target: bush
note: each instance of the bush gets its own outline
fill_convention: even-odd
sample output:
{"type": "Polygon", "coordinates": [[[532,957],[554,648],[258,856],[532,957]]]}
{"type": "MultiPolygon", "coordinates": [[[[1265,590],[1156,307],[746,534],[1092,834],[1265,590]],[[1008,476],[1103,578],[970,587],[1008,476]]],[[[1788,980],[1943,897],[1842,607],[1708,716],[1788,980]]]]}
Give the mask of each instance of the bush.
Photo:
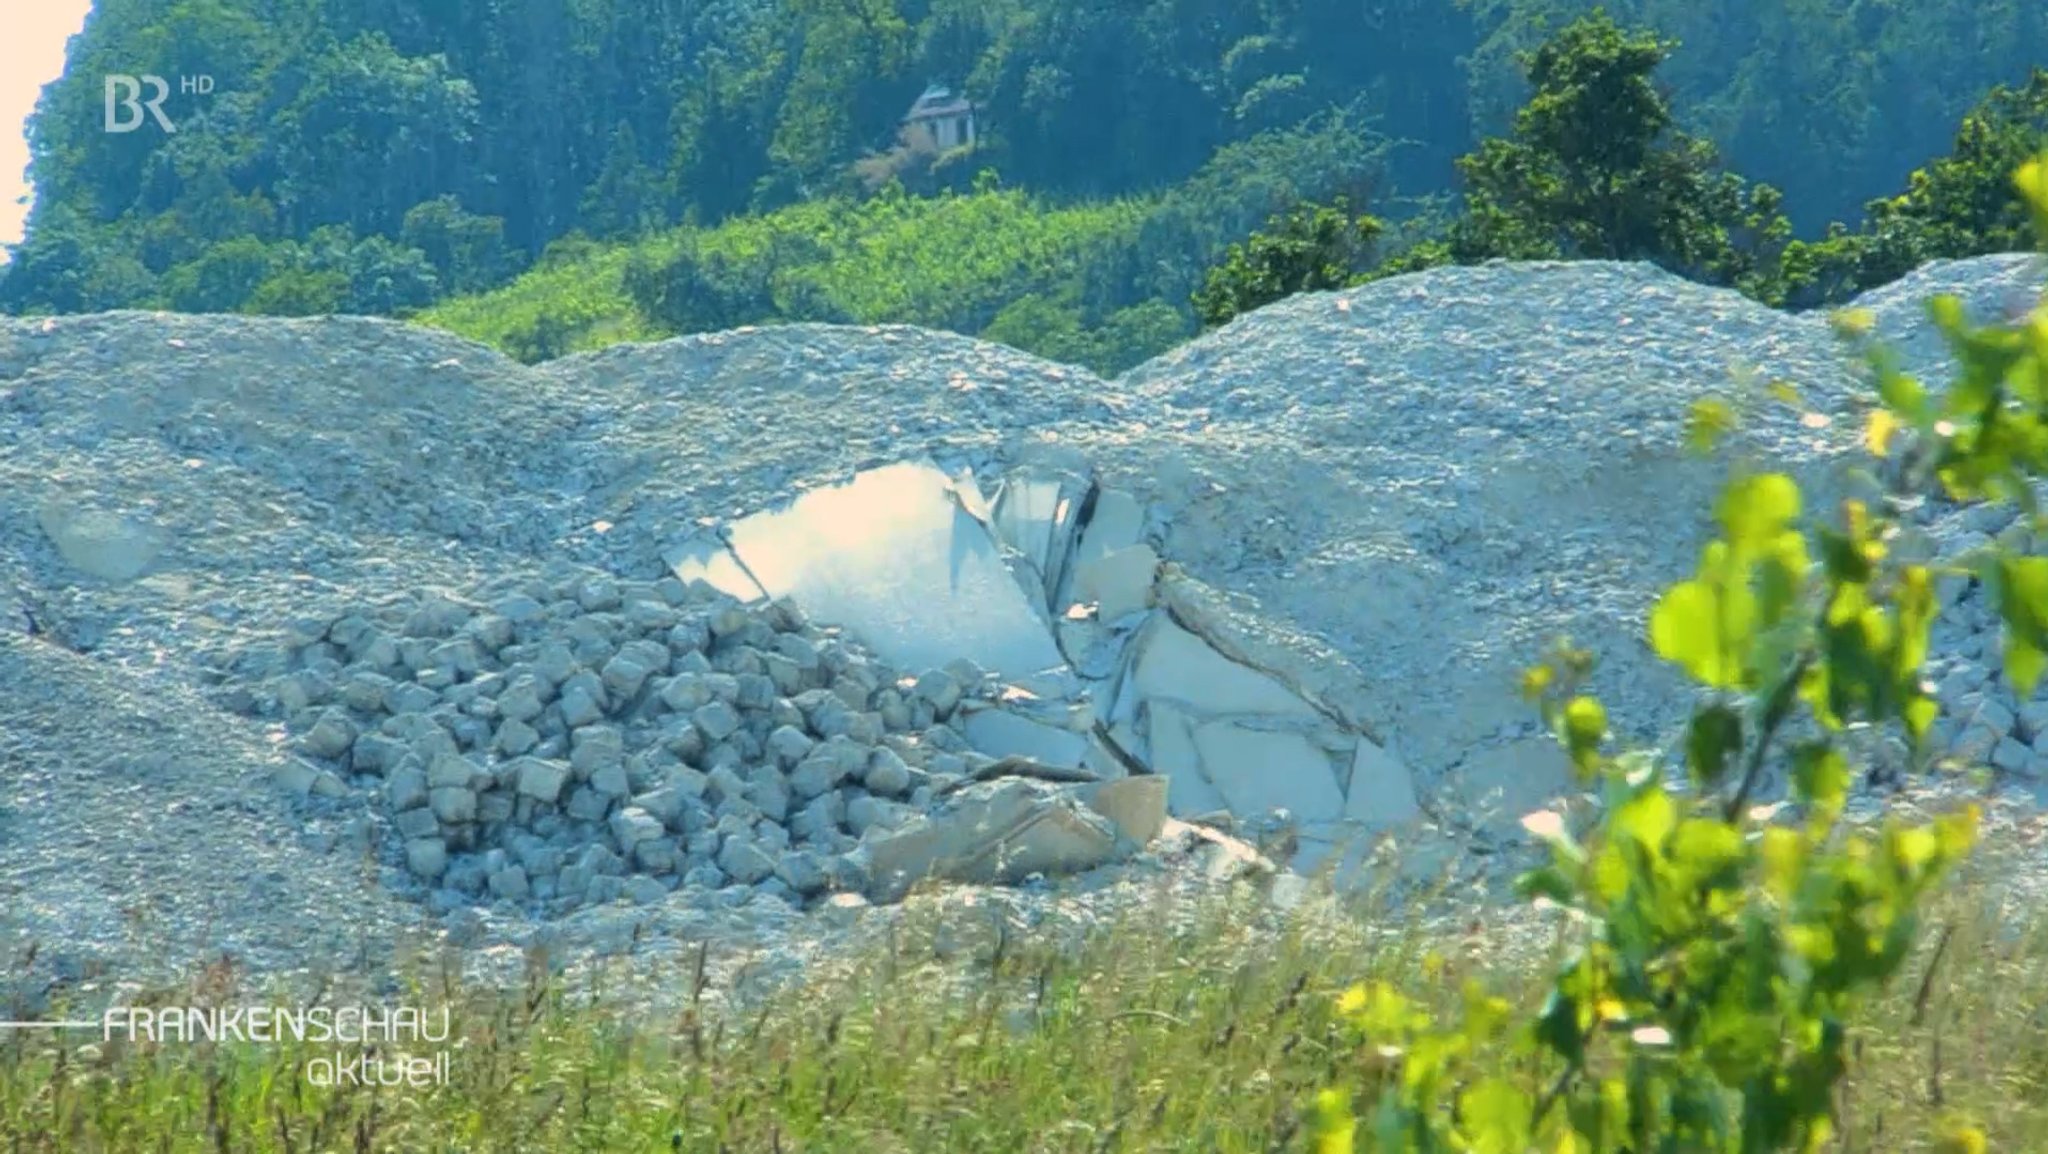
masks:
{"type": "MultiPolygon", "coordinates": [[[[1600,799],[1591,830],[1577,836],[1559,813],[1532,814],[1524,824],[1550,847],[1552,862],[1519,880],[1523,895],[1566,912],[1571,947],[1535,1017],[1515,1023],[1507,1002],[1472,984],[1458,1022],[1443,1027],[1383,981],[1351,987],[1337,1003],[1366,1076],[1364,1086],[1325,1090],[1315,1102],[1318,1150],[1482,1151],[1817,1150],[1834,1138],[1857,1018],[1898,972],[1918,940],[1923,903],[1972,846],[1978,814],[1973,806],[1919,825],[1891,820],[1874,836],[1839,824],[1853,772],[1842,743],[1852,727],[1900,725],[1922,762],[1936,707],[1921,677],[1937,607],[1934,569],[1891,556],[1897,526],[1885,508],[1847,500],[1837,523],[1806,526],[1801,491],[1788,475],[1736,474],[1721,496],[1719,537],[1704,550],[1697,574],[1667,590],[1650,616],[1650,644],[1706,690],[1686,733],[1684,759],[1694,791],[1683,802],[1666,789],[1652,753],[1608,753],[1605,707],[1579,692],[1592,657],[1565,645],[1526,675],[1525,689],[1600,799]],[[1788,767],[1794,819],[1777,821],[1748,805],[1768,760],[1788,767]],[[1803,706],[1815,734],[1778,749],[1803,706]]],[[[1937,484],[1953,499],[2015,499],[2034,512],[2030,480],[2048,468],[2048,300],[2021,323],[1971,328],[1954,298],[1936,298],[1929,309],[1962,366],[1957,382],[1938,399],[1895,367],[1859,315],[1839,320],[1874,369],[1880,404],[1871,410],[1865,440],[1876,457],[1901,452],[1890,483],[1902,494],[1937,484]]],[[[1969,560],[2001,607],[2006,677],[2024,697],[2048,668],[2048,558],[2015,556],[1995,544],[1969,560]]],[[[2048,151],[2018,172],[2041,244],[2048,247],[2048,151]]],[[[1940,1139],[1945,1150],[1983,1150],[1982,1133],[1961,1124],[1940,1139]]],[[[1698,413],[1705,445],[1733,414],[1710,403],[1698,413]]]]}
{"type": "Polygon", "coordinates": [[[1367,262],[1374,242],[1384,226],[1374,217],[1354,213],[1347,198],[1339,196],[1328,207],[1304,203],[1271,218],[1263,231],[1253,233],[1246,242],[1231,246],[1220,263],[1209,271],[1203,286],[1191,299],[1203,326],[1216,327],[1243,313],[1297,293],[1341,288],[1352,282],[1367,262]]]}

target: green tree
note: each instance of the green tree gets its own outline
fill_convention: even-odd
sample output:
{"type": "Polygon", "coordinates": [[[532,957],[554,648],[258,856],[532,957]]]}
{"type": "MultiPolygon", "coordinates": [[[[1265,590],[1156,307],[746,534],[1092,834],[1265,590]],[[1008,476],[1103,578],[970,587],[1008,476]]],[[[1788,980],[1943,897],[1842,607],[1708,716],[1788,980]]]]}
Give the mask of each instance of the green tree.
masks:
{"type": "Polygon", "coordinates": [[[686,236],[672,255],[658,263],[635,257],[624,275],[624,288],[642,312],[669,330],[678,333],[718,331],[775,318],[776,312],[772,267],[766,261],[738,256],[705,244],[693,236],[686,236]]]}
{"type": "Polygon", "coordinates": [[[1463,264],[1488,258],[1647,260],[1694,279],[1735,287],[1772,302],[1784,295],[1778,260],[1791,231],[1776,190],[1722,171],[1713,145],[1674,128],[1671,108],[1652,77],[1676,45],[1647,32],[1625,32],[1602,9],[1574,21],[1522,59],[1533,94],[1517,113],[1509,136],[1485,140],[1475,152],[1457,160],[1466,207],[1445,238],[1447,255],[1463,264]]]}
{"type": "Polygon", "coordinates": [[[278,270],[255,288],[243,305],[243,311],[256,314],[286,316],[309,316],[342,313],[349,291],[348,277],[339,269],[316,271],[299,267],[278,270]]]}
{"type": "Polygon", "coordinates": [[[455,196],[445,195],[416,205],[405,213],[399,232],[398,243],[421,251],[448,292],[477,292],[502,283],[517,267],[516,255],[506,243],[502,218],[483,216],[465,211],[455,196]]]}
{"type": "Polygon", "coordinates": [[[1384,227],[1378,219],[1353,212],[1348,198],[1340,196],[1330,205],[1302,204],[1272,218],[1264,229],[1228,250],[1223,260],[1208,273],[1204,285],[1191,298],[1197,314],[1204,326],[1219,326],[1242,313],[1297,293],[1339,288],[1351,283],[1368,261],[1374,241],[1384,227]]]}
{"type": "Polygon", "coordinates": [[[621,121],[613,131],[603,169],[584,194],[577,214],[583,228],[596,238],[637,237],[663,224],[666,218],[663,189],[658,172],[642,160],[631,125],[621,121]]]}
{"type": "Polygon", "coordinates": [[[370,33],[330,48],[316,57],[289,102],[276,112],[276,201],[284,217],[300,234],[325,224],[344,223],[357,232],[396,235],[407,208],[438,195],[468,160],[466,150],[479,120],[479,99],[473,83],[453,74],[446,56],[406,57],[382,33],[370,33]]]}
{"type": "Polygon", "coordinates": [[[185,312],[232,312],[241,309],[278,264],[278,255],[271,246],[251,235],[212,245],[197,259],[170,269],[160,281],[163,298],[170,308],[185,312]]]}
{"type": "Polygon", "coordinates": [[[16,312],[43,310],[65,313],[137,306],[154,291],[154,278],[118,235],[92,225],[81,213],[58,207],[42,217],[42,225],[20,244],[9,246],[9,263],[0,269],[0,309],[16,312]]]}

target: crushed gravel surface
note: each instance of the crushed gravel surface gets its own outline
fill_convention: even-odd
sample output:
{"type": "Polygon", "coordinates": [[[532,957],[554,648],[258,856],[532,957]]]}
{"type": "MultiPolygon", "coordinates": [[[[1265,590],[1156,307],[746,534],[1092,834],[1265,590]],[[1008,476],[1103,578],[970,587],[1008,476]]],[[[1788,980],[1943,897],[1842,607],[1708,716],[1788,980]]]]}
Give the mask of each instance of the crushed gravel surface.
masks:
{"type": "MultiPolygon", "coordinates": [[[[1435,270],[1343,292],[1303,295],[1253,313],[1110,382],[994,344],[906,327],[777,326],[620,347],[530,367],[436,330],[366,318],[277,319],[133,312],[0,320],[0,951],[39,950],[17,991],[29,995],[96,972],[172,974],[224,950],[263,972],[332,963],[447,927],[409,894],[402,856],[359,797],[296,796],[276,783],[294,735],[234,698],[302,623],[397,599],[585,575],[655,582],[663,548],[706,520],[746,515],[861,468],[919,456],[988,476],[1030,462],[1083,466],[1144,499],[1161,555],[1259,611],[1277,645],[1318,646],[1358,671],[1362,716],[1440,805],[1473,797],[1533,746],[1512,676],[1560,632],[1603,655],[1596,688],[1640,739],[1666,736],[1685,704],[1640,640],[1653,593],[1689,569],[1725,463],[1687,459],[1679,445],[1694,400],[1739,392],[1736,373],[1793,381],[1825,428],[1760,403],[1739,444],[1833,492],[1857,429],[1859,385],[1822,316],[1782,314],[1639,264],[1518,264],[1435,270]]],[[[496,906],[462,913],[456,936],[497,965],[537,941],[563,953],[745,941],[795,960],[835,939],[782,902],[727,908],[604,905],[542,922],[496,906]]],[[[1915,369],[1938,373],[1944,357],[1919,303],[1929,292],[1956,292],[1982,317],[2042,280],[2031,257],[1936,263],[1863,299],[1915,369]]],[[[1956,675],[1960,729],[1996,694],[1996,676],[1956,675]]],[[[2033,741],[2023,702],[2010,701],[2004,738],[2033,741]]],[[[1934,518],[1936,535],[1959,542],[1979,527],[1934,518]]],[[[1982,632],[1963,599],[1957,629],[1982,632]]]]}

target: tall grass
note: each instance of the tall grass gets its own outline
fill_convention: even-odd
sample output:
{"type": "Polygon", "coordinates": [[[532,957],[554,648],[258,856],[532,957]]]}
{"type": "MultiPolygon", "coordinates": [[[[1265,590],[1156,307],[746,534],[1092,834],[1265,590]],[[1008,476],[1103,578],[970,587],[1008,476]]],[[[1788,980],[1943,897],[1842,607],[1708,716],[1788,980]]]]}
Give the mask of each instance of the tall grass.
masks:
{"type": "MultiPolygon", "coordinates": [[[[1357,979],[1384,976],[1431,1005],[1447,1009],[1465,975],[1478,975],[1528,1008],[1550,954],[1544,929],[1499,910],[1425,922],[1386,901],[1313,900],[1279,922],[1259,889],[1240,887],[1189,907],[1160,902],[1127,910],[1078,935],[1008,929],[982,912],[906,913],[895,930],[804,985],[743,1007],[718,997],[697,954],[666,975],[621,962],[668,993],[663,1010],[534,968],[524,989],[486,989],[429,969],[410,973],[408,1002],[455,1007],[450,1084],[426,1089],[316,1089],[300,1075],[306,1060],[332,1047],[58,1042],[48,1035],[17,1035],[0,1043],[0,1149],[12,1151],[944,1151],[948,1152],[1253,1151],[1299,1148],[1303,1100],[1362,1061],[1333,1031],[1332,997],[1357,979]]],[[[2039,847],[2004,846],[1940,901],[1919,957],[1860,1032],[1840,1151],[1917,1150],[1946,1110],[1983,1119],[1994,1151],[2048,1150],[2048,915],[2016,905],[1998,875],[2039,847]]],[[[160,997],[176,1004],[241,997],[213,975],[160,997]]]]}

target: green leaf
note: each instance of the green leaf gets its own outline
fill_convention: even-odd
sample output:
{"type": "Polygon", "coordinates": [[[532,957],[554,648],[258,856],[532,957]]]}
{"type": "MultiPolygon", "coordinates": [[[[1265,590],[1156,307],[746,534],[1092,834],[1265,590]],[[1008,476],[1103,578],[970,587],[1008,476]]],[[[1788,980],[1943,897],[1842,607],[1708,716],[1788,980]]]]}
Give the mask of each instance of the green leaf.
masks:
{"type": "Polygon", "coordinates": [[[1660,783],[1652,779],[1613,812],[1608,822],[1608,833],[1617,840],[1631,840],[1657,854],[1677,825],[1678,815],[1676,804],[1660,783]]]}
{"type": "Polygon", "coordinates": [[[2001,612],[2007,626],[2005,666],[2008,679],[2022,701],[2029,697],[2048,663],[2042,651],[2048,648],[2048,558],[2000,556],[1997,562],[1997,583],[2001,612]]]}
{"type": "Polygon", "coordinates": [[[1670,587],[1652,611],[1649,624],[1651,646],[1659,656],[1684,668],[1691,676],[1710,687],[1733,688],[1740,682],[1740,664],[1732,660],[1721,627],[1721,600],[1712,586],[1700,581],[1686,581],[1670,587]]]}
{"type": "Polygon", "coordinates": [[[1796,481],[1784,474],[1769,473],[1743,478],[1730,485],[1723,495],[1721,520],[1731,545],[1741,553],[1760,546],[1774,538],[1799,516],[1801,505],[1800,493],[1796,481]]]}
{"type": "Polygon", "coordinates": [[[1546,898],[1561,905],[1568,905],[1577,901],[1577,894],[1571,881],[1558,866],[1548,865],[1525,872],[1516,879],[1515,886],[1517,894],[1525,900],[1546,898]]]}
{"type": "Polygon", "coordinates": [[[1936,817],[1933,827],[1939,851],[1944,860],[1951,861],[1959,859],[1969,851],[1976,842],[1980,813],[1974,805],[1957,812],[1936,817]]]}
{"type": "Polygon", "coordinates": [[[1763,832],[1760,843],[1761,882],[1766,892],[1781,902],[1789,903],[1798,890],[1805,864],[1807,849],[1805,841],[1793,830],[1781,827],[1772,827],[1763,832]]]}
{"type": "Polygon", "coordinates": [[[2042,244],[2048,245],[2048,151],[2044,151],[2040,156],[2023,165],[2014,176],[2013,183],[2029,206],[2035,230],[2042,244]]]}
{"type": "Polygon", "coordinates": [[[1580,1025],[1580,1006],[1576,998],[1560,989],[1553,989],[1548,996],[1534,1031],[1535,1040],[1558,1055],[1571,1065],[1577,1066],[1584,1061],[1586,1036],[1580,1025]]]}
{"type": "Polygon", "coordinates": [[[1915,745],[1923,741],[1939,714],[1939,706],[1933,698],[1923,695],[1914,695],[1903,708],[1900,714],[1915,745]]]}
{"type": "Polygon", "coordinates": [[[1743,746],[1743,730],[1741,718],[1731,707],[1716,704],[1695,712],[1688,728],[1686,747],[1687,767],[1693,782],[1704,788],[1712,788],[1722,780],[1743,746]]]}
{"type": "Polygon", "coordinates": [[[1823,564],[1828,575],[1833,581],[1860,584],[1870,581],[1874,571],[1871,560],[1858,541],[1850,536],[1825,527],[1818,529],[1823,564]]]}
{"type": "Polygon", "coordinates": [[[1566,706],[1563,716],[1566,744],[1573,761],[1581,772],[1589,772],[1597,766],[1599,760],[1598,747],[1607,734],[1607,718],[1605,709],[1596,699],[1585,696],[1574,697],[1566,706]]]}
{"type": "Polygon", "coordinates": [[[1851,778],[1850,767],[1837,750],[1828,742],[1806,742],[1793,750],[1792,782],[1795,797],[1815,810],[1826,825],[1839,815],[1846,799],[1851,778]]]}
{"type": "Polygon", "coordinates": [[[1897,416],[1889,409],[1874,409],[1868,414],[1864,436],[1865,449],[1873,456],[1882,458],[1888,455],[1890,442],[1899,429],[1901,424],[1897,416]]]}
{"type": "MultiPolygon", "coordinates": [[[[1951,1123],[1940,1135],[1934,1147],[1935,1154],[1985,1154],[1989,1147],[1988,1141],[1982,1130],[1974,1126],[1951,1123]]],[[[2048,222],[2041,227],[2048,231],[2048,222]]]]}
{"type": "Polygon", "coordinates": [[[2006,641],[2003,665],[2005,678],[2022,699],[2028,698],[2044,672],[2048,670],[2048,654],[2024,639],[2009,635],[2006,641]]]}
{"type": "Polygon", "coordinates": [[[1459,1110],[1472,1154],[1524,1154],[1532,1138],[1534,1103],[1527,1092],[1500,1078],[1486,1078],[1474,1084],[1459,1097],[1459,1110]]]}
{"type": "Polygon", "coordinates": [[[1911,684],[1917,681],[1919,670],[1926,660],[1932,626],[1938,612],[1931,574],[1925,566],[1906,567],[1901,573],[1895,599],[1898,611],[1899,643],[1895,653],[1894,671],[1903,684],[1911,684]]]}
{"type": "Polygon", "coordinates": [[[1829,318],[1831,325],[1839,334],[1849,337],[1861,337],[1869,334],[1875,327],[1876,315],[1872,310],[1858,307],[1841,309],[1831,314],[1829,318]]]}
{"type": "Polygon", "coordinates": [[[1325,1089],[1317,1093],[1313,1101],[1310,1131],[1315,1154],[1352,1154],[1355,1148],[1356,1121],[1347,1095],[1335,1089],[1325,1089]]]}

